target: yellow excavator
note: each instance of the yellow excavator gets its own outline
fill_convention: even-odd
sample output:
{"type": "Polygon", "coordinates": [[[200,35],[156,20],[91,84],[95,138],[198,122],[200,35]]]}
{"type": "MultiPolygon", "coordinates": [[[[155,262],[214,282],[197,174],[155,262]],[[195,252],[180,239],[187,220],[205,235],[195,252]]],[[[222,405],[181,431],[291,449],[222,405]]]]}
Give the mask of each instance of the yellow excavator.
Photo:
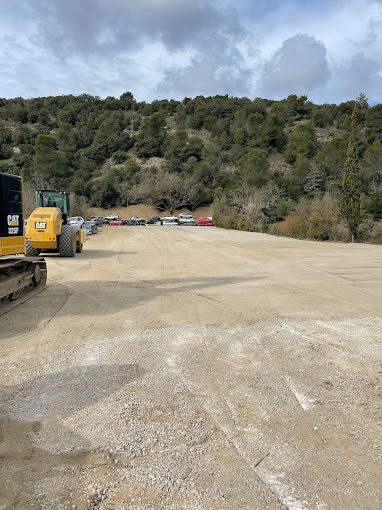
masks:
{"type": "Polygon", "coordinates": [[[21,177],[9,174],[0,174],[0,316],[4,311],[4,304],[17,298],[27,290],[41,291],[46,281],[46,263],[42,257],[20,257],[26,253],[24,229],[23,182],[21,177]]]}
{"type": "Polygon", "coordinates": [[[26,254],[29,256],[38,256],[41,252],[54,253],[58,253],[64,257],[73,257],[76,252],[81,252],[86,238],[86,230],[82,228],[80,224],[71,225],[69,222],[70,214],[70,209],[69,194],[58,190],[36,190],[36,208],[30,216],[27,223],[26,234],[26,254]]]}

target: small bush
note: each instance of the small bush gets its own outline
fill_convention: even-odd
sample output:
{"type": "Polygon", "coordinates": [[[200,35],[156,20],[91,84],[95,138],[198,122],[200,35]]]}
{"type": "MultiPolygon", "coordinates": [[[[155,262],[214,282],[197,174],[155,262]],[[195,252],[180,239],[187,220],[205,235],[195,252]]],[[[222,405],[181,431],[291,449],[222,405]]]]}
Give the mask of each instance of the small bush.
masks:
{"type": "Polygon", "coordinates": [[[370,217],[368,217],[359,225],[358,229],[357,238],[360,242],[364,242],[374,244],[382,244],[382,221],[376,222],[370,217]]]}
{"type": "Polygon", "coordinates": [[[380,221],[378,222],[374,222],[374,224],[373,228],[369,234],[369,242],[373,244],[382,244],[382,222],[380,221]]]}
{"type": "Polygon", "coordinates": [[[125,162],[128,158],[128,156],[127,152],[120,150],[118,150],[113,154],[112,159],[115,164],[121,164],[125,162]]]}
{"type": "Polygon", "coordinates": [[[270,226],[269,232],[275,235],[283,235],[303,239],[310,239],[322,241],[340,241],[345,242],[349,240],[349,230],[340,213],[337,199],[328,194],[321,197],[310,200],[302,199],[296,208],[295,212],[287,217],[284,221],[270,226]]]}

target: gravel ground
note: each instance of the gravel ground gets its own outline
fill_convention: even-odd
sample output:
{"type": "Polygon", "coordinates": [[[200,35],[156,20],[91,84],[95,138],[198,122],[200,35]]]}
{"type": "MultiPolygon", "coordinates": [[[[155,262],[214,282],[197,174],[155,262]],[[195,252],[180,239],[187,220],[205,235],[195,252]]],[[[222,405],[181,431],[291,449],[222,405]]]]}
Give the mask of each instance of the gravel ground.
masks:
{"type": "Polygon", "coordinates": [[[381,424],[382,251],[376,246],[312,243],[258,234],[209,229],[103,227],[102,233],[89,239],[83,252],[71,260],[47,255],[49,283],[46,290],[0,318],[2,356],[0,368],[1,398],[0,448],[1,460],[0,508],[83,509],[309,509],[378,510],[382,507],[381,424]]]}

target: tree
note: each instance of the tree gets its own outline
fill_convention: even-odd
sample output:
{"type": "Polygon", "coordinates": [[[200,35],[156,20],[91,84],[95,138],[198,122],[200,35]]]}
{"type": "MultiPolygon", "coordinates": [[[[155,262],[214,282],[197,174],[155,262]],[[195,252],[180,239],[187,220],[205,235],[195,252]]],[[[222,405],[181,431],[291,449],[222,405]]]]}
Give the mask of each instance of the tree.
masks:
{"type": "Polygon", "coordinates": [[[320,195],[324,192],[326,185],[326,178],[324,173],[319,165],[313,160],[310,166],[310,170],[306,176],[304,187],[304,191],[314,196],[320,195]]]}
{"type": "Polygon", "coordinates": [[[49,124],[49,112],[46,108],[42,108],[38,113],[38,122],[43,125],[46,126],[49,124]]]}
{"type": "Polygon", "coordinates": [[[357,106],[355,106],[353,111],[352,120],[352,125],[347,153],[347,159],[345,165],[345,170],[342,183],[340,207],[348,223],[352,238],[352,242],[354,242],[356,238],[358,225],[359,225],[361,220],[360,203],[360,188],[359,165],[358,159],[356,138],[357,122],[357,106]]]}
{"type": "Polygon", "coordinates": [[[104,208],[113,207],[117,205],[118,193],[117,189],[119,181],[118,177],[112,168],[107,164],[106,164],[101,176],[95,177],[92,181],[92,188],[91,205],[104,208]]]}
{"type": "Polygon", "coordinates": [[[196,136],[193,136],[189,138],[187,133],[183,128],[178,128],[172,136],[167,139],[165,146],[165,151],[164,156],[167,160],[172,161],[178,166],[177,171],[181,170],[182,163],[186,162],[191,157],[195,157],[198,162],[201,158],[202,152],[204,144],[202,139],[196,136]]]}
{"type": "Polygon", "coordinates": [[[59,150],[67,154],[73,154],[77,151],[77,146],[75,138],[73,133],[72,126],[68,123],[63,123],[63,122],[59,124],[59,127],[56,133],[56,137],[58,145],[59,150]]]}
{"type": "Polygon", "coordinates": [[[325,178],[324,185],[325,183],[325,190],[328,190],[330,183],[337,181],[341,181],[347,156],[347,146],[342,138],[337,137],[330,141],[325,142],[315,156],[315,161],[325,178]]]}
{"type": "Polygon", "coordinates": [[[33,167],[43,179],[49,180],[53,186],[59,184],[60,180],[68,176],[68,165],[67,160],[64,155],[57,150],[57,145],[56,140],[52,135],[39,134],[36,139],[34,148],[35,152],[35,155],[33,159],[33,167]]]}
{"type": "Polygon", "coordinates": [[[133,194],[142,201],[150,203],[161,210],[168,210],[172,215],[176,209],[187,206],[193,208],[197,207],[200,202],[200,191],[198,185],[192,177],[168,172],[164,169],[160,169],[155,173],[146,173],[138,186],[133,190],[133,194]]]}
{"type": "Polygon", "coordinates": [[[126,92],[121,95],[119,99],[122,106],[124,110],[132,110],[134,109],[136,105],[136,101],[133,96],[131,92],[126,92]]]}
{"type": "Polygon", "coordinates": [[[283,130],[284,128],[284,122],[282,118],[274,114],[270,114],[265,120],[262,124],[260,132],[257,139],[257,146],[265,149],[269,149],[276,148],[280,152],[281,152],[286,142],[286,137],[283,130]]]}
{"type": "Polygon", "coordinates": [[[296,159],[298,154],[310,159],[315,156],[317,144],[315,129],[312,123],[308,122],[309,123],[300,124],[291,132],[286,152],[286,159],[288,162],[293,164],[296,159]]]}
{"type": "Polygon", "coordinates": [[[357,96],[356,101],[356,102],[359,108],[362,109],[367,109],[369,108],[368,99],[364,93],[361,93],[357,96]]]}
{"type": "Polygon", "coordinates": [[[366,135],[368,143],[372,143],[373,141],[378,140],[382,141],[382,104],[378,104],[370,108],[366,112],[366,135]]]}
{"type": "Polygon", "coordinates": [[[332,126],[335,115],[336,104],[326,104],[321,105],[315,105],[312,110],[310,117],[313,123],[316,127],[323,128],[331,124],[332,126]]]}
{"type": "Polygon", "coordinates": [[[153,113],[149,118],[145,120],[141,128],[138,139],[135,145],[137,155],[142,158],[159,157],[163,156],[164,145],[166,138],[166,129],[165,131],[166,122],[165,117],[159,113],[153,113]]]}
{"type": "Polygon", "coordinates": [[[362,162],[361,169],[362,167],[362,176],[365,181],[372,184],[373,189],[375,190],[382,185],[382,144],[379,140],[375,140],[371,146],[369,146],[365,152],[362,162]]]}
{"type": "Polygon", "coordinates": [[[299,183],[301,186],[303,189],[308,174],[311,168],[311,161],[307,158],[301,154],[297,154],[296,160],[294,164],[293,175],[299,183]]]}
{"type": "Polygon", "coordinates": [[[269,159],[267,151],[260,149],[253,149],[240,158],[238,162],[240,170],[240,175],[242,182],[251,187],[260,188],[268,182],[269,178],[269,159]]]}

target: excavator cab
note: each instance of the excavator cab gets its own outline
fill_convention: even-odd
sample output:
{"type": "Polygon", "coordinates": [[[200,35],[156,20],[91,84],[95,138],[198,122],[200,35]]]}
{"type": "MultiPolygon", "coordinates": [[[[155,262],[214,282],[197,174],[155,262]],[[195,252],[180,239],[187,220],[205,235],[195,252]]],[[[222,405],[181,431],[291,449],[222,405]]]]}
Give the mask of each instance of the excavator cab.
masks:
{"type": "Polygon", "coordinates": [[[70,210],[69,193],[64,192],[56,190],[36,190],[36,208],[43,207],[58,207],[61,212],[63,222],[63,226],[64,225],[68,224],[68,219],[70,216],[70,210]]]}

